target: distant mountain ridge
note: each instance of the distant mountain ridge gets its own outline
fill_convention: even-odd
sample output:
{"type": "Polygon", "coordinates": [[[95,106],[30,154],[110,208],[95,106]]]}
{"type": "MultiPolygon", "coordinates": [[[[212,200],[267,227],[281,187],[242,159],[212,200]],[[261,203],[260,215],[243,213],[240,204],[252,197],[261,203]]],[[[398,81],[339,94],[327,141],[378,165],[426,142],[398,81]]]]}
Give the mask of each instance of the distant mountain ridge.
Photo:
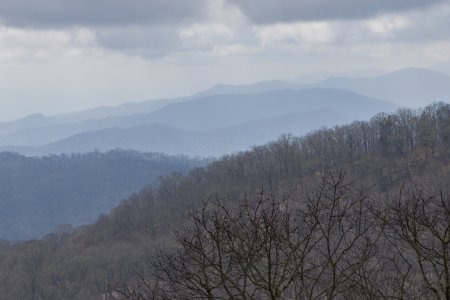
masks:
{"type": "Polygon", "coordinates": [[[395,110],[397,106],[389,102],[368,97],[344,90],[323,88],[294,89],[273,90],[265,92],[243,95],[237,94],[208,96],[181,103],[169,105],[149,115],[150,119],[154,122],[191,130],[216,129],[235,125],[257,119],[270,118],[294,112],[303,112],[327,108],[353,115],[363,119],[368,118],[378,112],[395,110]]]}
{"type": "Polygon", "coordinates": [[[169,104],[188,100],[192,98],[192,97],[186,97],[162,99],[150,100],[139,102],[129,102],[116,106],[102,106],[90,109],[69,113],[56,115],[52,117],[63,122],[77,122],[85,120],[93,120],[106,118],[110,117],[130,115],[134,114],[149,113],[155,111],[169,104]]]}
{"type": "Polygon", "coordinates": [[[450,76],[443,73],[417,68],[410,68],[396,71],[375,77],[369,78],[329,78],[312,86],[319,87],[340,88],[372,97],[383,99],[396,103],[403,106],[414,107],[421,107],[433,102],[443,101],[450,102],[450,76]]]}
{"type": "Polygon", "coordinates": [[[258,93],[276,90],[289,89],[297,89],[307,86],[302,84],[279,80],[272,80],[268,81],[257,82],[250,84],[234,85],[218,84],[204,91],[194,94],[194,97],[200,97],[217,95],[244,94],[249,94],[258,93]]]}
{"type": "Polygon", "coordinates": [[[12,121],[8,122],[0,122],[0,136],[6,135],[22,130],[29,128],[41,127],[59,124],[61,122],[51,117],[48,117],[40,113],[34,113],[36,114],[29,115],[25,117],[12,121]]]}

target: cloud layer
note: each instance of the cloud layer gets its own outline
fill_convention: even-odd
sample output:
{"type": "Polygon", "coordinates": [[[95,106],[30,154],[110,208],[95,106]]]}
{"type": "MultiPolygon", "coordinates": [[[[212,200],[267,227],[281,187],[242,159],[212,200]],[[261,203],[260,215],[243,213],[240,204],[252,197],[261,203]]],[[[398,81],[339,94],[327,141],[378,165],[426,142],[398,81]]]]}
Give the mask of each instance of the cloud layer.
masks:
{"type": "Polygon", "coordinates": [[[443,0],[375,0],[339,0],[341,1],[332,0],[232,0],[228,1],[239,7],[253,21],[260,24],[283,22],[308,21],[338,20],[353,19],[360,19],[372,17],[384,13],[389,13],[415,9],[422,9],[437,3],[444,2],[443,0]]]}
{"type": "MultiPolygon", "coordinates": [[[[196,20],[203,18],[210,2],[215,0],[135,0],[129,1],[117,0],[15,0],[13,1],[0,1],[0,18],[4,23],[14,26],[36,26],[40,27],[69,26],[116,26],[150,24],[176,24],[182,22],[196,20]]],[[[384,13],[397,12],[414,9],[422,9],[435,4],[444,2],[444,0],[344,0],[337,1],[333,0],[226,0],[226,2],[236,6],[255,23],[262,24],[281,22],[308,21],[344,19],[359,19],[371,17],[384,13]]]]}
{"type": "Polygon", "coordinates": [[[320,44],[353,44],[386,41],[422,41],[426,39],[436,41],[448,38],[450,21],[449,0],[342,0],[338,2],[334,0],[145,0],[126,1],[122,0],[16,0],[0,2],[0,22],[6,30],[55,31],[70,31],[82,29],[90,34],[93,44],[106,49],[153,59],[161,58],[173,53],[186,52],[208,52],[225,53],[221,49],[241,49],[240,51],[224,51],[228,53],[246,53],[242,49],[249,49],[254,53],[256,48],[262,49],[275,43],[300,45],[307,48],[320,44]],[[426,21],[422,11],[431,11],[426,21]]]}

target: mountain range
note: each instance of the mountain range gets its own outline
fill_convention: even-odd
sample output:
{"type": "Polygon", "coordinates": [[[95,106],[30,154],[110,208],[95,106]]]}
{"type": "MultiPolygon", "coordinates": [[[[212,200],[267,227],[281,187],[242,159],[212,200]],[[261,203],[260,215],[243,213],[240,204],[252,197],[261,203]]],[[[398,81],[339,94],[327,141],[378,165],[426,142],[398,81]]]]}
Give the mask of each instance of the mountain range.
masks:
{"type": "Polygon", "coordinates": [[[41,114],[32,115],[12,122],[0,123],[0,151],[15,151],[27,155],[42,155],[56,153],[88,152],[95,150],[105,151],[117,148],[132,149],[142,151],[160,151],[172,154],[182,153],[193,156],[218,156],[246,149],[254,145],[265,143],[283,134],[301,135],[311,130],[325,126],[329,127],[357,120],[367,120],[378,112],[391,112],[401,106],[419,107],[435,101],[450,101],[450,77],[442,73],[423,69],[410,68],[370,77],[331,77],[315,83],[303,83],[274,80],[245,85],[217,85],[207,90],[188,97],[154,100],[125,104],[115,107],[100,107],[89,110],[48,117],[41,114]]]}
{"type": "Polygon", "coordinates": [[[258,93],[203,96],[192,100],[169,104],[154,112],[104,118],[96,120],[92,119],[78,122],[26,128],[3,136],[1,142],[2,150],[13,151],[29,155],[43,155],[51,153],[86,152],[97,150],[104,151],[117,148],[122,148],[143,151],[157,151],[173,154],[186,154],[194,156],[219,156],[224,154],[246,149],[253,145],[267,142],[282,134],[289,133],[299,135],[322,126],[333,126],[357,119],[362,120],[368,119],[375,112],[391,112],[398,106],[391,103],[339,89],[309,88],[307,89],[295,89],[273,90],[258,93]]]}

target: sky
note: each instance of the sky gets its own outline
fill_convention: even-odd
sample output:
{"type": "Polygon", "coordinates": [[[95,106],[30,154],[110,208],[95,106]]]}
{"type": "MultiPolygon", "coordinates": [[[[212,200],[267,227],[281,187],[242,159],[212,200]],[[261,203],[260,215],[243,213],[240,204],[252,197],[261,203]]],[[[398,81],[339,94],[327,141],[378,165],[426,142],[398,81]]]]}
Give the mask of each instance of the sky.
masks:
{"type": "Polygon", "coordinates": [[[351,70],[393,70],[408,67],[426,67],[450,73],[450,0],[177,0],[0,0],[0,122],[39,112],[49,115],[107,105],[116,105],[127,102],[189,95],[218,83],[235,84],[274,79],[293,79],[305,74],[323,71],[339,73],[351,70]]]}

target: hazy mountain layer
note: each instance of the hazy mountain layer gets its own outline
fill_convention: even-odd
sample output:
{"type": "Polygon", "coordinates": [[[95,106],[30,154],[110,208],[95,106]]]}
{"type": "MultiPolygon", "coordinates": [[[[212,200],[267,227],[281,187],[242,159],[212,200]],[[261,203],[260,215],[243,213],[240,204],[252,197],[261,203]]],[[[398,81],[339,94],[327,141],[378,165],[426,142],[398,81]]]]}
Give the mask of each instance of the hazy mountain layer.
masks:
{"type": "Polygon", "coordinates": [[[339,89],[315,88],[295,90],[290,89],[269,91],[255,94],[235,95],[220,95],[204,97],[186,102],[169,105],[153,113],[148,115],[148,119],[154,122],[191,130],[200,130],[215,129],[237,125],[257,119],[278,117],[289,113],[304,112],[321,109],[332,109],[361,119],[365,119],[381,111],[387,112],[392,111],[396,108],[395,104],[339,89]]]}
{"type": "Polygon", "coordinates": [[[4,136],[19,131],[29,128],[33,128],[54,125],[61,123],[62,122],[58,120],[50,117],[47,117],[39,113],[36,113],[23,118],[8,122],[0,122],[0,136],[4,136]]]}
{"type": "Polygon", "coordinates": [[[56,142],[41,146],[33,147],[14,146],[0,148],[4,150],[17,152],[27,155],[46,155],[52,153],[80,153],[89,152],[93,150],[106,151],[117,148],[159,152],[170,154],[182,154],[192,156],[218,156],[248,149],[252,146],[263,144],[284,134],[302,135],[312,130],[325,126],[330,127],[352,121],[357,117],[352,116],[328,109],[324,109],[300,113],[293,113],[277,117],[264,119],[258,119],[234,126],[211,130],[195,131],[183,130],[165,125],[156,124],[150,125],[141,125],[129,128],[111,128],[81,133],[56,142]]]}
{"type": "Polygon", "coordinates": [[[40,154],[114,149],[120,147],[145,151],[163,151],[169,153],[185,153],[191,155],[219,155],[245,149],[252,145],[264,143],[284,133],[302,134],[309,130],[323,126],[330,126],[358,119],[366,119],[380,111],[389,112],[395,109],[397,105],[378,99],[383,99],[410,106],[423,105],[437,100],[450,101],[450,77],[442,73],[421,69],[405,69],[370,78],[330,78],[307,88],[302,84],[297,84],[284,81],[269,81],[246,85],[219,85],[191,97],[136,103],[129,103],[116,107],[105,107],[52,117],[47,117],[37,114],[12,122],[0,123],[0,149],[18,151],[25,154],[40,154]],[[314,112],[312,118],[308,118],[308,114],[299,115],[307,111],[330,110],[335,114],[321,116],[314,112]],[[286,118],[290,119],[296,125],[289,125],[286,118]],[[251,125],[253,122],[263,122],[257,125],[251,125]],[[294,120],[295,113],[300,120],[294,120]]]}
{"type": "Polygon", "coordinates": [[[218,95],[243,94],[251,94],[264,92],[283,89],[298,89],[303,87],[303,85],[299,83],[295,83],[281,80],[273,80],[267,81],[258,82],[250,84],[234,85],[219,84],[212,87],[204,91],[198,93],[193,96],[200,97],[218,95]]]}
{"type": "Polygon", "coordinates": [[[116,106],[103,106],[92,109],[57,115],[52,117],[63,122],[77,122],[90,119],[100,119],[109,117],[127,115],[145,113],[149,113],[157,110],[169,104],[184,101],[189,99],[192,97],[179,97],[181,98],[166,99],[150,100],[139,102],[129,102],[116,106]]]}
{"type": "Polygon", "coordinates": [[[318,87],[327,87],[344,89],[365,95],[390,101],[406,107],[417,107],[424,106],[434,101],[439,101],[450,102],[450,76],[438,72],[422,69],[410,68],[412,69],[404,69],[379,76],[371,78],[330,78],[314,85],[318,87]]]}
{"type": "Polygon", "coordinates": [[[235,94],[239,95],[251,94],[283,89],[296,89],[308,87],[318,87],[346,89],[369,96],[395,102],[402,105],[417,105],[417,101],[424,105],[433,101],[444,100],[449,101],[449,76],[439,72],[423,69],[409,68],[383,74],[379,71],[364,71],[344,73],[338,77],[330,73],[323,72],[316,78],[328,78],[312,85],[311,80],[305,79],[303,83],[300,77],[293,82],[277,80],[258,82],[252,84],[230,85],[220,84],[191,96],[171,99],[151,100],[139,102],[130,102],[117,106],[104,106],[71,113],[57,115],[50,117],[46,117],[40,114],[36,114],[10,122],[0,123],[0,136],[19,130],[32,127],[40,127],[62,123],[69,123],[85,121],[89,119],[96,120],[111,117],[147,113],[153,112],[169,104],[186,101],[207,96],[235,94]]]}

